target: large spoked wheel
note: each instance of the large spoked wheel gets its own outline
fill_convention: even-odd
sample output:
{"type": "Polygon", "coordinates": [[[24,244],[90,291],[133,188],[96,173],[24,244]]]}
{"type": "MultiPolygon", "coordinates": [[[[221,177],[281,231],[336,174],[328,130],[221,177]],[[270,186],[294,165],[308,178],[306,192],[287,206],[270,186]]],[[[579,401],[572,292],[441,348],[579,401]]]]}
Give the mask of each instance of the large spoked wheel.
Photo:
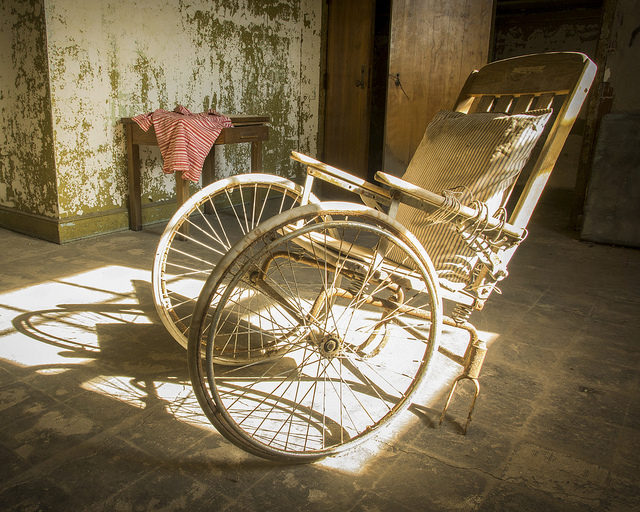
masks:
{"type": "MultiPolygon", "coordinates": [[[[215,266],[231,247],[236,242],[261,222],[279,213],[300,205],[303,190],[300,186],[284,178],[265,174],[243,174],[218,181],[204,188],[192,196],[178,209],[165,228],[158,245],[153,266],[152,283],[155,306],[162,322],[176,341],[186,348],[187,344],[187,334],[196,300],[205,281],[215,266]]],[[[318,201],[312,194],[309,201],[318,201]]]]}
{"type": "Polygon", "coordinates": [[[409,404],[424,376],[440,333],[442,308],[435,271],[416,238],[387,215],[363,206],[340,203],[320,203],[300,207],[272,218],[243,238],[223,259],[207,281],[198,300],[190,331],[188,357],[192,383],[201,406],[214,425],[231,441],[258,456],[292,462],[308,462],[335,453],[366,439],[409,404]],[[233,367],[214,364],[221,359],[243,362],[233,367]]]}

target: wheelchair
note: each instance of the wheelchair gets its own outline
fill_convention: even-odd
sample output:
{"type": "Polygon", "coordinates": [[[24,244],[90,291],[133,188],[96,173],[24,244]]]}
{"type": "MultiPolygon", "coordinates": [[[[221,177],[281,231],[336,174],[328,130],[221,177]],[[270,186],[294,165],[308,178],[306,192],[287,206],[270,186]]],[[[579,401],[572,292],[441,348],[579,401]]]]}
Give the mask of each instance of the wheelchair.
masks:
{"type": "Polygon", "coordinates": [[[436,350],[463,368],[451,386],[440,420],[444,418],[459,382],[471,380],[474,391],[464,429],[469,425],[480,389],[479,378],[487,347],[469,320],[473,311],[480,310],[498,283],[508,275],[507,264],[527,234],[526,226],[595,75],[595,65],[583,53],[561,52],[524,56],[491,63],[470,75],[453,109],[432,122],[405,175],[401,178],[378,171],[375,185],[295,151],[291,157],[307,167],[305,186],[268,174],[242,174],[213,184],[199,191],[177,211],[161,237],[153,267],[154,298],[161,320],[178,343],[186,347],[192,386],[207,419],[231,442],[260,457],[287,462],[311,462],[353,447],[375,435],[406,409],[429,378],[429,368],[436,350]],[[491,123],[500,123],[500,133],[522,126],[523,147],[511,142],[508,157],[504,142],[498,147],[504,165],[496,171],[496,148],[487,153],[487,166],[478,166],[480,148],[493,129],[491,123]],[[316,178],[353,192],[361,201],[322,202],[311,192],[316,178]],[[439,345],[443,325],[463,330],[468,338],[464,354],[455,353],[439,345]],[[423,182],[439,184],[441,179],[461,179],[474,173],[476,189],[470,192],[446,184],[430,190],[423,182]],[[511,212],[505,211],[523,166],[529,174],[511,212]],[[463,144],[451,134],[460,134],[469,143],[463,144]],[[486,197],[487,183],[497,184],[486,197]],[[519,159],[517,172],[512,167],[513,159],[519,159]]]}

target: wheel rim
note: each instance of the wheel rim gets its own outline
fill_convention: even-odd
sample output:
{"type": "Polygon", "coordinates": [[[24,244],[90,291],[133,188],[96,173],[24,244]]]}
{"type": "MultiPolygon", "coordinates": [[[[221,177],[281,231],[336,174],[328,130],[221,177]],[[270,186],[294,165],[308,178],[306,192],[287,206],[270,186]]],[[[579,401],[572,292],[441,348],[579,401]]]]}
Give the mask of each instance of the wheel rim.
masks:
{"type": "Polygon", "coordinates": [[[215,266],[234,243],[261,222],[274,215],[299,205],[302,194],[302,187],[286,179],[264,174],[244,174],[221,180],[200,190],[179,208],[167,225],[160,240],[153,265],[152,284],[156,309],[165,327],[179,344],[186,348],[188,332],[194,305],[204,282],[215,266]],[[184,226],[188,226],[188,234],[183,234],[184,226]]]}
{"type": "MultiPolygon", "coordinates": [[[[242,252],[224,273],[211,299],[211,331],[207,333],[206,392],[215,411],[216,421],[229,437],[255,453],[272,458],[316,458],[336,452],[365,439],[406,406],[419,385],[434,348],[439,327],[439,302],[433,278],[419,253],[407,243],[406,237],[374,222],[355,222],[347,217],[340,219],[333,214],[330,221],[315,218],[275,241],[270,241],[282,228],[271,230],[242,252]],[[355,244],[365,242],[368,247],[380,247],[387,255],[391,246],[400,248],[406,256],[404,264],[410,266],[423,284],[423,295],[404,291],[402,309],[398,304],[397,281],[381,278],[383,269],[400,268],[396,263],[370,261],[365,265],[353,265],[355,244]],[[299,259],[300,247],[307,243],[310,235],[317,240],[349,240],[339,247],[334,269],[299,259]],[[251,363],[233,369],[213,365],[221,351],[231,347],[249,350],[253,341],[256,347],[270,347],[272,357],[261,364],[251,363]],[[370,299],[383,301],[387,308],[383,316],[370,299]],[[277,253],[281,255],[264,270],[263,263],[277,253]],[[256,283],[255,272],[261,273],[261,284],[256,283]],[[383,336],[374,335],[383,328],[383,336]]],[[[306,253],[321,261],[328,259],[318,253],[322,244],[310,244],[306,253]]]]}

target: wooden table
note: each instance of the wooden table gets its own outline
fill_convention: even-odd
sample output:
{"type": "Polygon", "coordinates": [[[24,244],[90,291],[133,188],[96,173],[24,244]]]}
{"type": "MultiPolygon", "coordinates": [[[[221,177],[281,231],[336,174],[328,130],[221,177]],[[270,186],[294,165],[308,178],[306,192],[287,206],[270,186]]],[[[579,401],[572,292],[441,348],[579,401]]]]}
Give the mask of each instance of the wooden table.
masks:
{"type": "MultiPolygon", "coordinates": [[[[203,167],[202,178],[203,186],[207,185],[215,180],[215,146],[224,144],[245,143],[251,143],[251,159],[250,168],[252,172],[262,170],[262,142],[268,139],[268,123],[271,119],[266,116],[246,115],[242,116],[229,116],[234,126],[230,128],[223,129],[205,160],[203,167]]],[[[140,145],[158,146],[154,126],[145,132],[130,118],[122,118],[121,121],[125,127],[129,193],[129,219],[130,229],[137,231],[142,230],[141,178],[139,150],[140,145]]],[[[188,180],[183,180],[179,171],[176,175],[176,195],[177,207],[181,206],[188,197],[188,180]]]]}

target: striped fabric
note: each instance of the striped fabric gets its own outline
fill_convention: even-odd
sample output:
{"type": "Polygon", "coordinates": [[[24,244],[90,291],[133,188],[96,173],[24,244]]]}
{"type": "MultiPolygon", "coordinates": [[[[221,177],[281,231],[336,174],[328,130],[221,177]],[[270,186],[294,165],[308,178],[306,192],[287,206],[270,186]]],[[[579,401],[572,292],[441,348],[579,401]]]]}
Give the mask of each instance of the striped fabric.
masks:
{"type": "MultiPolygon", "coordinates": [[[[425,134],[404,175],[403,179],[430,191],[443,195],[452,195],[463,204],[470,205],[475,200],[485,203],[492,216],[502,206],[551,115],[551,110],[541,110],[524,114],[512,115],[493,113],[481,113],[465,114],[457,112],[439,112],[427,128],[425,134]]],[[[426,213],[401,203],[395,218],[420,240],[432,260],[441,279],[456,287],[468,281],[471,272],[478,259],[476,253],[468,247],[450,222],[434,223],[426,220],[426,213]]],[[[393,260],[397,260],[401,254],[393,251],[388,256],[393,260]]]]}
{"type": "Polygon", "coordinates": [[[232,126],[230,118],[212,111],[194,114],[183,106],[179,106],[172,112],[161,109],[134,117],[133,120],[145,131],[154,126],[159,147],[163,160],[163,173],[182,172],[182,178],[197,182],[200,177],[205,159],[223,128],[232,126]]]}

